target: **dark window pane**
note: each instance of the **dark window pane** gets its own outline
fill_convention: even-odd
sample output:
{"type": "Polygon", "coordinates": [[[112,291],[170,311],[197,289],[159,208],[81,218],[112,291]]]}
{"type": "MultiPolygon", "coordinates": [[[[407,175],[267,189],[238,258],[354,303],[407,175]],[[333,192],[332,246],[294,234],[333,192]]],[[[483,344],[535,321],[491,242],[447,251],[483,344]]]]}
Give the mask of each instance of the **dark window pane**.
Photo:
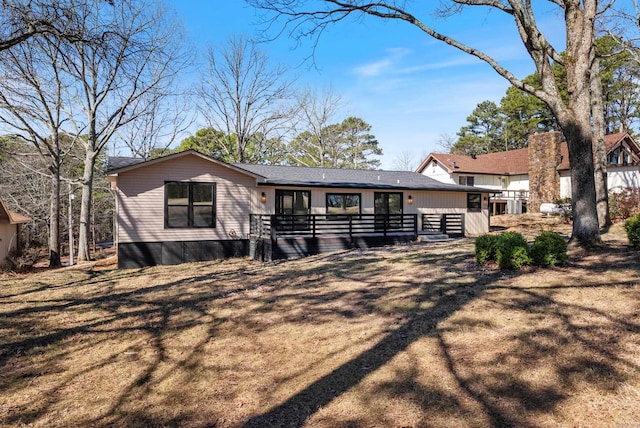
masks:
{"type": "Polygon", "coordinates": [[[203,205],[207,204],[211,206],[213,203],[213,186],[210,184],[205,184],[193,183],[193,201],[194,205],[203,205]]]}
{"type": "Polygon", "coordinates": [[[462,185],[470,186],[474,186],[474,177],[472,176],[459,176],[459,184],[462,185]]]}
{"type": "Polygon", "coordinates": [[[214,219],[212,207],[210,206],[193,206],[193,227],[214,227],[214,219]]]}
{"type": "Polygon", "coordinates": [[[389,196],[389,204],[388,213],[391,214],[402,214],[403,211],[402,206],[402,194],[398,193],[390,193],[389,196]]]}
{"type": "Polygon", "coordinates": [[[328,194],[327,197],[327,208],[342,208],[342,195],[332,194],[328,194]]]}
{"type": "Polygon", "coordinates": [[[167,193],[167,201],[168,205],[188,205],[189,191],[189,183],[169,183],[166,185],[167,193]]]}
{"type": "Polygon", "coordinates": [[[360,213],[360,194],[327,194],[327,214],[347,214],[356,215],[360,213]]]}
{"type": "Polygon", "coordinates": [[[188,206],[167,206],[167,227],[174,227],[178,228],[183,227],[188,227],[188,206]]]}
{"type": "Polygon", "coordinates": [[[481,194],[473,193],[469,193],[471,194],[467,194],[467,207],[469,211],[481,211],[481,194]]]}

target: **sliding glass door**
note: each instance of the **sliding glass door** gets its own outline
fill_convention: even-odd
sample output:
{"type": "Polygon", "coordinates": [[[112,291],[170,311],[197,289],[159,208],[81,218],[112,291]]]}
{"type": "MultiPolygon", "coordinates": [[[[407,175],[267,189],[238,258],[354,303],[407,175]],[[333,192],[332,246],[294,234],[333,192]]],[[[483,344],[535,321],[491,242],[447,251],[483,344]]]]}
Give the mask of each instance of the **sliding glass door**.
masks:
{"type": "Polygon", "coordinates": [[[305,230],[309,228],[309,220],[307,216],[310,214],[310,206],[311,198],[310,191],[298,190],[282,190],[276,189],[276,213],[278,217],[278,228],[281,230],[305,230]]]}
{"type": "Polygon", "coordinates": [[[378,230],[398,228],[402,226],[403,203],[403,194],[400,192],[375,192],[374,197],[374,213],[376,214],[375,221],[375,228],[378,230]]]}

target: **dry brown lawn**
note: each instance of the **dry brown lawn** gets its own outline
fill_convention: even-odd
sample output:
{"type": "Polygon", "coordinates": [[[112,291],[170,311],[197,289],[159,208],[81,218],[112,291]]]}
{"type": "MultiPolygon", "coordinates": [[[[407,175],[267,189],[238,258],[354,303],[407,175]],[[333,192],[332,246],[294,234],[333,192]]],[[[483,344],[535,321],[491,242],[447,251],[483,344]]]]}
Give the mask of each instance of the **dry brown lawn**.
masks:
{"type": "MultiPolygon", "coordinates": [[[[605,237],[606,246],[588,253],[572,250],[569,267],[506,272],[475,266],[472,240],[336,253],[287,262],[263,264],[246,259],[129,270],[102,270],[93,265],[0,278],[0,424],[6,426],[174,426],[201,427],[280,426],[331,427],[638,426],[640,419],[640,291],[639,252],[629,249],[618,225],[605,237]]],[[[518,227],[532,236],[542,228],[569,228],[552,219],[533,227],[521,218],[503,218],[503,227],[518,227]]]]}

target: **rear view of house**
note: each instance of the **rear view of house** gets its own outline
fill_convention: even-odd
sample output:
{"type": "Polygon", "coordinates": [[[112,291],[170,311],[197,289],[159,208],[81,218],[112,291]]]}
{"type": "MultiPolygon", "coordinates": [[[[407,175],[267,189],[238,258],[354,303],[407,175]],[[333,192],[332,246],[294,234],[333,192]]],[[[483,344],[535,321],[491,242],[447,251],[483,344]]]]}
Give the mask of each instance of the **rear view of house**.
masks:
{"type": "Polygon", "coordinates": [[[343,248],[365,247],[416,240],[420,234],[439,233],[454,235],[473,235],[488,232],[488,190],[442,183],[414,172],[360,170],[264,165],[228,164],[193,151],[187,151],[144,162],[139,159],[117,158],[111,160],[108,178],[116,192],[117,218],[115,232],[120,267],[130,267],[198,261],[249,255],[262,259],[297,257],[343,248]]]}

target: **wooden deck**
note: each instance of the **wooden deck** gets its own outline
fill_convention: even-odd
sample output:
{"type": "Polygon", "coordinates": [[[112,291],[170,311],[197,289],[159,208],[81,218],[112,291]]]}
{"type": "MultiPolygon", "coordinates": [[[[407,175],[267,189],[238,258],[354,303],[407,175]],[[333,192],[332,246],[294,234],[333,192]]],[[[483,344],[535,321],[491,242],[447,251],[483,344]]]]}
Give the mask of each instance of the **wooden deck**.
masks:
{"type": "Polygon", "coordinates": [[[453,235],[464,236],[464,214],[435,214],[422,216],[420,225],[417,214],[362,214],[358,215],[251,215],[250,256],[256,259],[265,261],[280,259],[295,258],[327,252],[356,248],[367,248],[406,243],[418,240],[419,229],[431,231],[449,228],[453,235]]]}

